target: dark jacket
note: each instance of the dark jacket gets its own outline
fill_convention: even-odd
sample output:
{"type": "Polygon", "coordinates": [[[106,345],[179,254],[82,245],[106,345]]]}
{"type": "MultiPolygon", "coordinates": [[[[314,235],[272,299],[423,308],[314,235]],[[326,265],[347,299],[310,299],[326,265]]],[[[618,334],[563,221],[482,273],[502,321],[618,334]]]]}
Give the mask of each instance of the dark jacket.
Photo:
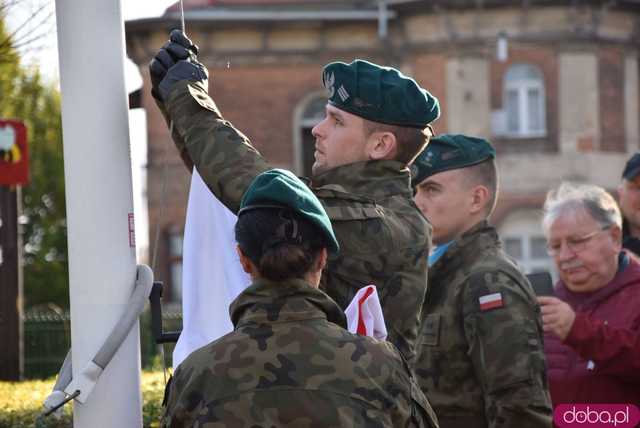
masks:
{"type": "Polygon", "coordinates": [[[623,221],[623,248],[627,249],[633,253],[637,256],[640,256],[640,239],[631,235],[629,228],[628,222],[625,218],[623,221]]]}
{"type": "Polygon", "coordinates": [[[546,335],[545,340],[545,349],[547,357],[552,398],[554,405],[565,403],[629,403],[640,404],[640,263],[632,257],[624,255],[619,271],[611,282],[603,288],[591,293],[574,293],[568,290],[561,280],[556,287],[556,296],[569,304],[576,313],[575,321],[563,344],[555,335],[546,335]]]}
{"type": "Polygon", "coordinates": [[[496,230],[485,222],[481,222],[453,243],[429,270],[429,288],[423,309],[423,331],[415,370],[422,389],[427,394],[443,428],[550,427],[552,409],[549,397],[542,339],[543,335],[539,308],[528,280],[502,250],[496,230]]]}
{"type": "Polygon", "coordinates": [[[344,313],[326,294],[300,280],[290,280],[280,283],[260,280],[241,293],[231,306],[231,317],[236,330],[191,354],[177,369],[171,385],[167,407],[163,422],[164,427],[352,427],[437,427],[435,416],[404,361],[393,345],[367,337],[354,335],[343,329],[346,323],[344,313]]]}

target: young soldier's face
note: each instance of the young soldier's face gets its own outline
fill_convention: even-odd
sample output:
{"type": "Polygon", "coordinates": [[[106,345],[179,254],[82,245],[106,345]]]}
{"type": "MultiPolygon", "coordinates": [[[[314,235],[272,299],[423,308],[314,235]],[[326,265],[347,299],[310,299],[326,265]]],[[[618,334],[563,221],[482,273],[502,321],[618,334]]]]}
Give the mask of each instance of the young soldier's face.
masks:
{"type": "Polygon", "coordinates": [[[633,229],[640,229],[640,175],[630,180],[624,179],[618,188],[620,207],[622,213],[633,229]]]}
{"type": "Polygon", "coordinates": [[[472,201],[472,192],[466,182],[464,172],[460,169],[439,172],[423,180],[417,187],[414,199],[415,203],[432,225],[433,229],[432,241],[436,245],[441,245],[455,238],[467,230],[469,221],[470,205],[472,201]]]}
{"type": "Polygon", "coordinates": [[[367,136],[365,134],[364,119],[328,104],[326,108],[326,117],[312,129],[312,134],[315,138],[315,161],[312,167],[312,174],[315,176],[323,172],[342,165],[368,160],[366,149],[367,136]]]}

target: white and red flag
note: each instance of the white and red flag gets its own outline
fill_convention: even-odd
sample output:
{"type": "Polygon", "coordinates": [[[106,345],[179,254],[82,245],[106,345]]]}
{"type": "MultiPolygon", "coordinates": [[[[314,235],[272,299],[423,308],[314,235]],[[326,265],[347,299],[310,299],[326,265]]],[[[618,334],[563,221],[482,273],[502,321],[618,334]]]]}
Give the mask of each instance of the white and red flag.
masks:
{"type": "Polygon", "coordinates": [[[499,291],[498,293],[494,293],[486,295],[479,297],[480,311],[486,311],[492,309],[503,307],[504,305],[502,295],[499,291]]]}
{"type": "Polygon", "coordinates": [[[387,336],[387,332],[383,315],[376,287],[372,284],[362,288],[358,291],[345,311],[347,318],[348,330],[352,333],[356,333],[360,335],[373,337],[379,340],[385,340],[387,336]]]}

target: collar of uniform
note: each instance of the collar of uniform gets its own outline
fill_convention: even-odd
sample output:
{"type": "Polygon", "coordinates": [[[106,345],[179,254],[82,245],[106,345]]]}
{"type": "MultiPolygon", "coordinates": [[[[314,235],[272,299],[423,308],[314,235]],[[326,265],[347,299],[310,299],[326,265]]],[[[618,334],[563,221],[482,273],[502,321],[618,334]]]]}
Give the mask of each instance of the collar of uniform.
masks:
{"type": "Polygon", "coordinates": [[[379,161],[370,161],[358,162],[337,167],[324,172],[312,178],[312,187],[317,188],[330,185],[339,185],[341,191],[365,196],[376,197],[397,194],[405,194],[409,197],[413,197],[410,185],[410,171],[402,162],[391,160],[381,160],[379,161]]]}
{"type": "Polygon", "coordinates": [[[451,245],[438,261],[436,261],[430,269],[434,271],[444,271],[449,272],[458,268],[464,264],[468,264],[469,259],[473,259],[482,254],[485,249],[498,246],[500,245],[498,235],[494,227],[490,226],[485,219],[474,226],[466,232],[451,245]]]}
{"type": "Polygon", "coordinates": [[[259,279],[246,289],[231,303],[230,310],[231,320],[236,328],[248,323],[264,323],[271,324],[279,322],[287,322],[314,319],[325,319],[346,329],[346,318],[344,313],[330,297],[320,290],[312,287],[302,279],[291,279],[281,282],[276,282],[263,279],[259,279]]]}

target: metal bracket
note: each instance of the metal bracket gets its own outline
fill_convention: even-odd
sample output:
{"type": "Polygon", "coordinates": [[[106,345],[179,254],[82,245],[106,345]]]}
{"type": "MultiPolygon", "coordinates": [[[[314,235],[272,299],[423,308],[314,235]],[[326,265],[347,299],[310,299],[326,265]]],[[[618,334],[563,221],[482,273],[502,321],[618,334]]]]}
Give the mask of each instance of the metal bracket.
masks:
{"type": "Polygon", "coordinates": [[[159,281],[155,281],[152,286],[152,290],[149,296],[151,311],[151,319],[153,336],[157,344],[170,343],[177,342],[181,332],[179,331],[163,332],[162,305],[162,297],[163,283],[159,281]]]}

